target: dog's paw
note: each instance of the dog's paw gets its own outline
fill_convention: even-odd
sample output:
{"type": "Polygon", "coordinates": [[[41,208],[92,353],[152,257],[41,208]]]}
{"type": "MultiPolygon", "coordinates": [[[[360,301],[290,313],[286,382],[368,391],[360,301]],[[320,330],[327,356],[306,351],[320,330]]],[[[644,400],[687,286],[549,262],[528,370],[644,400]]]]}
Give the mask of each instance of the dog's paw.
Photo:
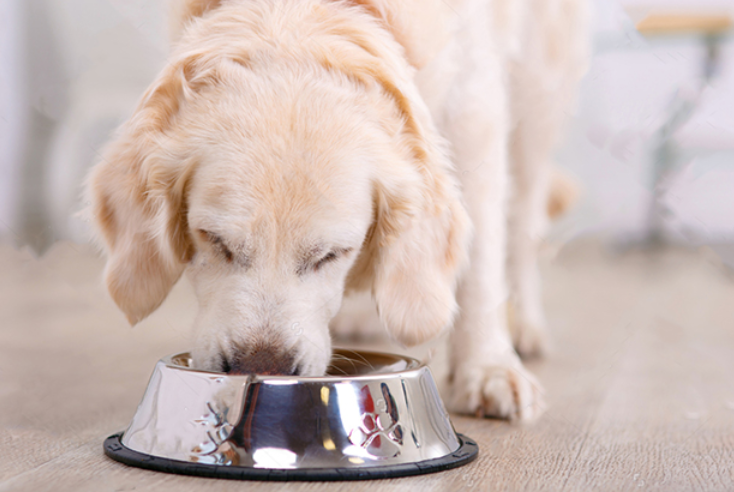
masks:
{"type": "Polygon", "coordinates": [[[455,369],[452,377],[449,404],[449,409],[454,412],[482,417],[490,417],[506,419],[514,421],[532,421],[542,414],[545,408],[542,388],[533,375],[526,370],[516,356],[504,363],[479,365],[466,364],[455,369]]]}

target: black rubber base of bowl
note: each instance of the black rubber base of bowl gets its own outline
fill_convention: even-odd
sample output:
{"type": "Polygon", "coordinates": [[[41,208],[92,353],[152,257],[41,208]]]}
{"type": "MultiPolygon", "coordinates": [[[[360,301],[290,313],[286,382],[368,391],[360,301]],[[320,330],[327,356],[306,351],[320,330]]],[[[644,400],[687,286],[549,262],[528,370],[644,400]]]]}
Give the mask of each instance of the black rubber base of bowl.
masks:
{"type": "Polygon", "coordinates": [[[437,472],[462,466],[474,460],[478,454],[478,447],[476,443],[462,434],[458,434],[461,445],[456,451],[444,457],[420,462],[394,465],[362,468],[279,469],[270,469],[200,464],[175,460],[143,454],[125,447],[121,442],[122,432],[107,438],[104,443],[104,451],[107,456],[126,465],[163,472],[212,478],[247,480],[282,481],[321,481],[362,480],[392,478],[418,475],[437,472]]]}

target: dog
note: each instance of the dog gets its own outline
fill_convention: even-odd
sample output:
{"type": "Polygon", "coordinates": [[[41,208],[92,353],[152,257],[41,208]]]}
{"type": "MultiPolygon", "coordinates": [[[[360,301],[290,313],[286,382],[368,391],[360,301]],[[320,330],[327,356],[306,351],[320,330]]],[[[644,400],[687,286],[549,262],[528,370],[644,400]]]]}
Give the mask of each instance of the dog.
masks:
{"type": "Polygon", "coordinates": [[[383,324],[393,338],[405,345],[419,344],[452,327],[449,409],[460,413],[530,421],[543,411],[542,389],[518,356],[542,354],[546,341],[536,252],[550,213],[562,211],[568,200],[563,186],[551,190],[553,170],[550,159],[565,112],[586,64],[584,0],[180,0],[174,18],[176,36],[170,60],[92,170],[87,183],[95,223],[108,257],[105,278],[111,296],[133,325],[155,310],[185,271],[198,298],[193,359],[196,368],[214,371],[312,376],[324,375],[331,357],[330,321],[337,315],[345,292],[370,291],[383,324]]]}

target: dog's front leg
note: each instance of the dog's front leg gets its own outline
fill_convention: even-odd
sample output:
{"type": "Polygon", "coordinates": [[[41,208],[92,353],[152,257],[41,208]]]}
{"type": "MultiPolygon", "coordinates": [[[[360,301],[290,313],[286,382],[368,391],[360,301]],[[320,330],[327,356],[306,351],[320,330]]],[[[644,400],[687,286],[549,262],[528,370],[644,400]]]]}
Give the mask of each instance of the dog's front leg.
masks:
{"type": "Polygon", "coordinates": [[[546,206],[550,173],[550,167],[547,162],[552,151],[552,140],[545,136],[553,132],[554,126],[538,122],[543,115],[534,114],[518,123],[512,134],[510,149],[512,184],[513,191],[509,201],[508,226],[508,282],[510,290],[510,315],[509,325],[516,350],[524,357],[541,356],[547,351],[548,339],[542,300],[540,273],[538,267],[538,256],[541,240],[547,224],[546,206]]]}
{"type": "Polygon", "coordinates": [[[486,160],[469,164],[481,167],[466,175],[463,181],[465,197],[475,229],[475,235],[470,254],[470,266],[461,282],[457,293],[460,311],[452,337],[451,360],[451,393],[449,404],[453,411],[488,417],[528,420],[540,415],[542,408],[541,389],[534,377],[524,368],[515,350],[507,328],[505,274],[505,198],[506,194],[505,157],[499,148],[487,154],[486,160]]]}
{"type": "Polygon", "coordinates": [[[457,294],[460,310],[453,333],[450,374],[451,393],[448,402],[452,411],[488,417],[529,420],[542,412],[542,392],[536,380],[523,366],[513,346],[507,326],[507,296],[505,272],[506,250],[506,205],[508,190],[507,161],[507,140],[508,130],[505,94],[498,64],[493,66],[485,61],[485,73],[472,72],[460,78],[451,98],[452,104],[444,129],[452,144],[462,184],[465,202],[474,226],[474,238],[470,252],[469,267],[460,283],[457,294]],[[485,91],[477,95],[477,87],[485,91]]]}

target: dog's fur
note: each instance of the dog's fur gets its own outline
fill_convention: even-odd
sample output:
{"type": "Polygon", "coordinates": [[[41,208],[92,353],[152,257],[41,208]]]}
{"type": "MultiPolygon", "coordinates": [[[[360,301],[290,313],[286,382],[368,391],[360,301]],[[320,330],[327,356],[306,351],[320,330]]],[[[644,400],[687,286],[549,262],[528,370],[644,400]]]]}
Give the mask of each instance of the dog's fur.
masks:
{"type": "Polygon", "coordinates": [[[562,115],[585,64],[583,0],[180,0],[175,18],[178,35],[170,61],[90,175],[89,185],[95,220],[109,255],[105,278],[111,295],[133,325],[156,309],[185,270],[199,299],[194,356],[196,366],[212,370],[319,375],[326,370],[331,351],[328,323],[338,312],[344,291],[371,290],[382,322],[396,339],[407,345],[421,343],[453,325],[451,409],[467,413],[521,419],[536,417],[542,405],[539,386],[523,367],[512,345],[523,355],[544,350],[544,324],[535,256],[549,211],[556,214],[567,204],[562,187],[549,208],[550,156],[562,115]],[[507,298],[513,304],[513,327],[507,329],[507,298]]]}

